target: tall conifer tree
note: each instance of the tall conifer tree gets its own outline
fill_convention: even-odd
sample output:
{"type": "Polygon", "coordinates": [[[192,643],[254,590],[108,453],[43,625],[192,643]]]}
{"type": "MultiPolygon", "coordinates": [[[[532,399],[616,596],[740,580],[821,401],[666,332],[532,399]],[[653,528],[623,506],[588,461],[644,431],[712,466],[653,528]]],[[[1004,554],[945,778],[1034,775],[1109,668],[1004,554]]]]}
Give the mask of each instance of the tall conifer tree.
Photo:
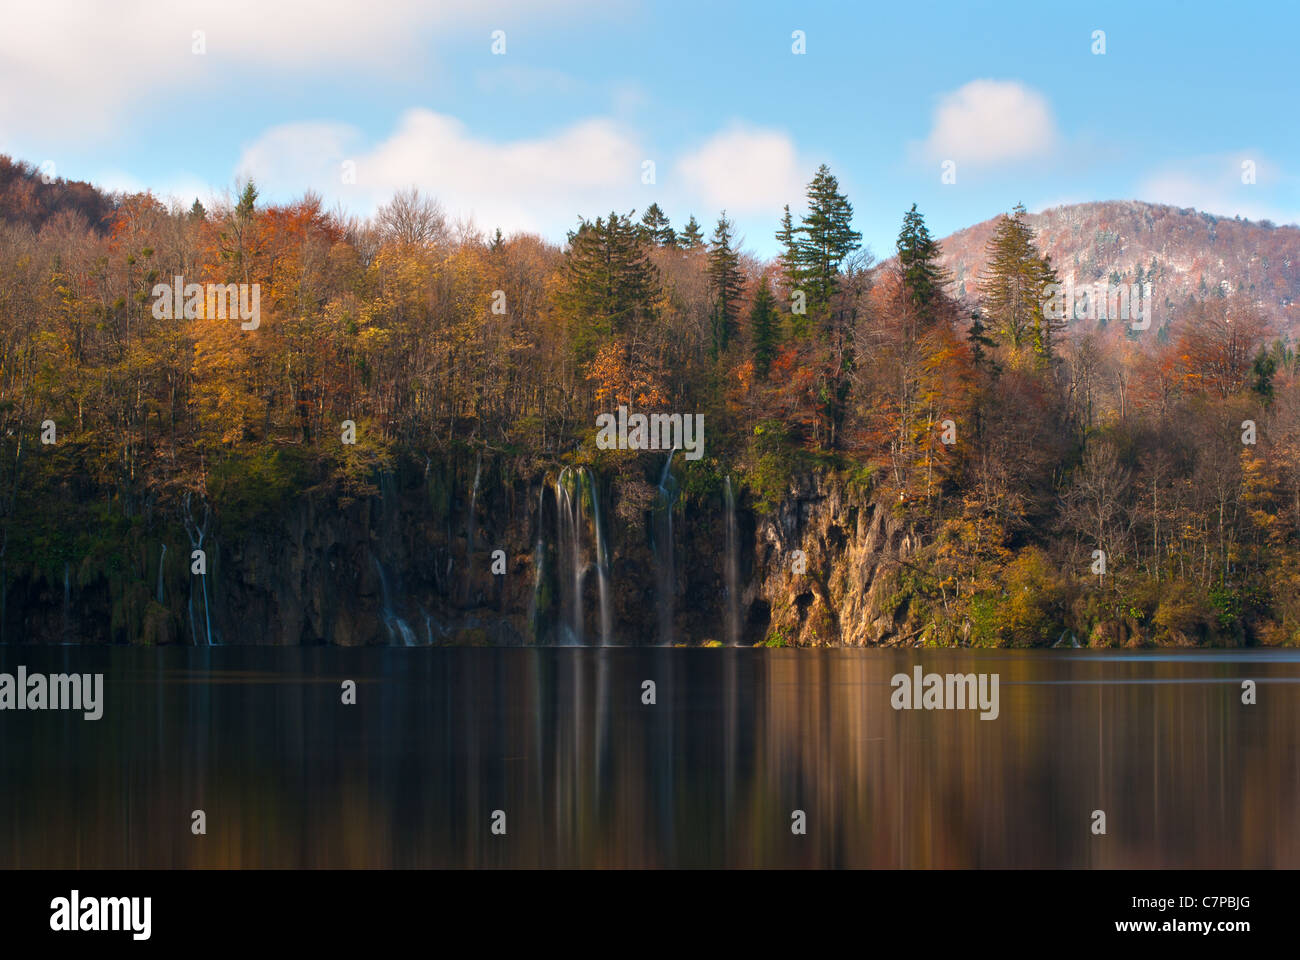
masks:
{"type": "Polygon", "coordinates": [[[1042,257],[1035,246],[1032,231],[1025,219],[1026,211],[1022,205],[1017,205],[1010,216],[1004,215],[999,221],[987,246],[988,266],[981,280],[985,311],[999,340],[1016,356],[1039,368],[1050,363],[1053,349],[1052,335],[1065,321],[1051,319],[1047,308],[1051,293],[1048,287],[1058,281],[1049,259],[1042,257]]]}
{"type": "Polygon", "coordinates": [[[941,253],[939,245],[931,236],[923,218],[914,203],[905,215],[897,242],[898,263],[905,294],[924,322],[931,323],[936,320],[936,307],[948,278],[938,261],[941,253]]]}
{"type": "Polygon", "coordinates": [[[676,233],[671,226],[669,220],[657,203],[651,203],[642,217],[639,232],[644,242],[648,245],[675,248],[679,242],[676,233]]]}
{"type": "MultiPolygon", "coordinates": [[[[795,325],[805,335],[815,322],[824,329],[830,325],[832,303],[838,284],[840,265],[861,244],[861,234],[851,228],[853,209],[846,197],[839,192],[838,181],[823,163],[814,176],[807,189],[808,212],[801,220],[800,226],[790,231],[795,278],[806,297],[808,322],[795,325]]],[[[787,232],[785,221],[777,238],[787,232]]]]}
{"type": "Polygon", "coordinates": [[[558,299],[569,321],[573,346],[578,359],[584,362],[592,357],[602,342],[612,336],[620,336],[629,331],[637,320],[652,314],[659,287],[658,271],[648,259],[631,216],[611,212],[608,219],[597,218],[594,222],[583,220],[577,229],[569,234],[564,267],[564,283],[558,299]]]}
{"type": "Polygon", "coordinates": [[[767,276],[763,276],[760,280],[749,315],[750,331],[755,372],[760,379],[766,379],[780,339],[780,318],[767,276]]]}
{"type": "Polygon", "coordinates": [[[737,331],[744,280],[739,260],[739,254],[732,246],[732,222],[727,219],[724,211],[718,220],[710,246],[708,261],[708,274],[713,306],[712,310],[713,350],[715,356],[725,351],[737,331]]]}
{"type": "Polygon", "coordinates": [[[678,243],[681,249],[689,251],[699,249],[704,246],[704,238],[700,225],[693,214],[678,237],[678,243]]]}

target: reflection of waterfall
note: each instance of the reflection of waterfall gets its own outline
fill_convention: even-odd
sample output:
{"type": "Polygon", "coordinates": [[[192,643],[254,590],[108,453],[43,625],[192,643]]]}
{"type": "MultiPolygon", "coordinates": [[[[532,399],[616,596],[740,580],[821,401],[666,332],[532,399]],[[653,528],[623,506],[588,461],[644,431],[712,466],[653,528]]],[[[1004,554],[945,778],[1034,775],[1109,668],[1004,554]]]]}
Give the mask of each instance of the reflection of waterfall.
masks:
{"type": "MultiPolygon", "coordinates": [[[[69,642],[71,608],[70,601],[70,563],[65,561],[63,584],[63,608],[62,612],[63,620],[62,629],[64,642],[69,642]]],[[[159,586],[159,601],[161,604],[161,560],[160,563],[159,586]]],[[[164,554],[166,549],[164,545],[164,554]]]]}
{"type": "MultiPolygon", "coordinates": [[[[562,643],[583,644],[585,636],[585,608],[583,588],[587,573],[594,568],[598,577],[600,612],[600,639],[603,644],[609,643],[612,630],[612,615],[608,549],[594,476],[583,467],[576,469],[564,468],[555,482],[556,516],[556,562],[560,593],[560,639],[562,643]],[[582,534],[586,523],[584,505],[589,506],[592,531],[591,557],[584,551],[582,534]]],[[[541,541],[537,551],[541,555],[541,541]]]]}
{"type": "Polygon", "coordinates": [[[740,645],[740,596],[738,547],[739,539],[736,518],[734,494],[730,477],[726,476],[725,484],[726,516],[726,542],[725,565],[726,593],[726,623],[728,643],[733,646],[740,645]]]}
{"type": "Polygon", "coordinates": [[[668,454],[658,486],[658,498],[654,518],[654,548],[660,644],[671,645],[673,638],[673,615],[675,580],[672,511],[677,489],[677,484],[671,473],[671,465],[676,448],[668,454]]]}
{"type": "Polygon", "coordinates": [[[382,605],[382,617],[391,644],[398,645],[400,637],[400,645],[407,646],[415,646],[415,636],[414,632],[404,619],[397,616],[393,610],[388,580],[383,566],[377,557],[372,555],[372,559],[380,580],[382,605]]]}

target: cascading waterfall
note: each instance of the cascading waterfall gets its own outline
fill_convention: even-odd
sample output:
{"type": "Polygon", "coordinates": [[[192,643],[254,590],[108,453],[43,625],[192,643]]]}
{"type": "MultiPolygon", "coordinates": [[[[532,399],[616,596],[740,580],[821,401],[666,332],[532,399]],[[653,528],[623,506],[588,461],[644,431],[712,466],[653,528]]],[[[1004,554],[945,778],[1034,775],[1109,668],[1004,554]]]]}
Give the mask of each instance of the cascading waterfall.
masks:
{"type": "MultiPolygon", "coordinates": [[[[594,569],[598,580],[600,612],[599,636],[602,644],[610,644],[613,630],[612,596],[608,542],[594,474],[583,467],[575,469],[565,467],[554,483],[556,507],[556,560],[560,597],[560,635],[562,643],[583,644],[585,637],[585,609],[583,589],[587,573],[594,569]],[[589,517],[592,529],[591,548],[584,550],[582,534],[589,517]]],[[[536,594],[541,588],[541,565],[545,550],[541,538],[541,506],[539,502],[539,537],[537,545],[537,572],[534,607],[536,613],[536,594]]]]}
{"type": "Polygon", "coordinates": [[[726,507],[726,542],[725,565],[726,591],[726,625],[729,645],[740,646],[740,586],[738,549],[739,541],[733,487],[728,474],[724,483],[726,507]]]}
{"type": "Polygon", "coordinates": [[[438,639],[447,637],[447,631],[441,623],[421,605],[419,608],[420,614],[424,621],[425,629],[426,645],[430,646],[434,646],[438,639]]]}
{"type": "Polygon", "coordinates": [[[579,645],[583,643],[584,617],[582,597],[582,584],[586,571],[581,548],[581,486],[571,469],[566,467],[561,472],[555,483],[557,527],[557,558],[561,598],[561,620],[562,642],[579,645]]]}
{"type": "Polygon", "coordinates": [[[598,577],[601,621],[601,645],[609,645],[612,629],[612,620],[609,559],[596,481],[594,475],[586,471],[582,471],[591,505],[596,553],[595,565],[598,577]]]}
{"type": "MultiPolygon", "coordinates": [[[[207,530],[210,514],[210,505],[205,499],[203,521],[200,525],[195,521],[190,506],[190,497],[187,493],[184,502],[186,513],[184,520],[185,526],[193,551],[202,551],[207,534],[207,530]]],[[[207,583],[206,552],[203,571],[200,575],[203,603],[204,641],[207,646],[212,646],[212,632],[207,583]]],[[[191,577],[190,595],[188,604],[191,633],[197,647],[198,637],[195,615],[196,598],[191,577]]]]}
{"type": "Polygon", "coordinates": [[[167,550],[167,543],[162,543],[161,548],[158,570],[156,593],[156,598],[159,605],[165,605],[164,594],[164,583],[163,579],[164,563],[167,550]]]}
{"type": "Polygon", "coordinates": [[[539,619],[541,608],[541,596],[544,579],[545,546],[544,535],[544,500],[546,487],[544,482],[539,489],[537,516],[536,515],[537,534],[534,552],[534,580],[532,597],[530,602],[529,621],[533,631],[534,643],[539,640],[540,628],[539,619]]]}
{"type": "Polygon", "coordinates": [[[672,512],[676,493],[676,483],[671,473],[671,465],[676,448],[669,453],[662,472],[658,489],[658,501],[655,514],[655,540],[654,545],[660,644],[671,645],[673,638],[673,613],[675,580],[672,512]]]}
{"type": "Polygon", "coordinates": [[[392,606],[388,580],[383,566],[377,557],[372,554],[372,559],[380,580],[382,605],[381,611],[385,627],[391,644],[398,645],[400,638],[400,645],[407,646],[415,646],[415,633],[404,619],[396,615],[392,606]]]}
{"type": "MultiPolygon", "coordinates": [[[[405,619],[398,615],[393,605],[389,581],[384,565],[377,554],[372,551],[372,560],[380,581],[382,606],[381,615],[391,645],[416,646],[416,634],[405,619]]],[[[381,538],[380,549],[384,549],[390,542],[397,526],[392,506],[396,499],[396,490],[392,475],[387,471],[380,471],[381,521],[380,526],[381,538]]]]}

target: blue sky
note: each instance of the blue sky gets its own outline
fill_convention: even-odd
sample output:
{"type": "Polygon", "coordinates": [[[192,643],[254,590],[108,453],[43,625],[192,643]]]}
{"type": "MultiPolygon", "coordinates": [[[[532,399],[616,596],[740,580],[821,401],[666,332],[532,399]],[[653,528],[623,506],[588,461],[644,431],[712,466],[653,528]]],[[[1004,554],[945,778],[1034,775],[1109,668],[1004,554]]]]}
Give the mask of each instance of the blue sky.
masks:
{"type": "Polygon", "coordinates": [[[877,255],[889,255],[903,212],[915,201],[939,236],[1023,203],[1032,210],[1084,200],[1141,199],[1284,223],[1300,221],[1295,44],[1300,18],[1293,3],[741,3],[554,0],[548,3],[317,0],[193,2],[49,0],[6,10],[0,44],[0,150],[104,186],[208,200],[250,174],[268,199],[289,200],[309,188],[363,215],[399,187],[416,184],[483,229],[534,230],[559,241],[577,218],[660,203],[679,227],[692,212],[709,228],[725,206],[752,252],[769,256],[782,203],[802,206],[802,189],[819,163],[828,162],[855,206],[857,226],[877,255]],[[495,30],[505,33],[505,54],[492,53],[495,30]],[[795,30],[804,31],[806,53],[792,52],[795,30]],[[1105,54],[1093,53],[1096,30],[1105,31],[1105,54]],[[956,182],[942,183],[943,162],[952,161],[956,182]],[[646,161],[654,163],[654,183],[643,183],[646,161]],[[1243,164],[1253,164],[1254,183],[1243,183],[1243,164]]]}

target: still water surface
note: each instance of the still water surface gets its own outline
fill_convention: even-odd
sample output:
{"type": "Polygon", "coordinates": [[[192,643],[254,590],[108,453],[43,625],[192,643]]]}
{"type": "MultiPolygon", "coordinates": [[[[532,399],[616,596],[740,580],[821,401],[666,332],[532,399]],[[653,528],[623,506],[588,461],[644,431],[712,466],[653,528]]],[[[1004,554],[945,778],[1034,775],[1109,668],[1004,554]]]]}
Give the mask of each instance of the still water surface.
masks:
{"type": "Polygon", "coordinates": [[[104,672],[105,714],[96,722],[70,712],[0,712],[0,867],[1127,867],[1300,867],[1300,651],[1134,654],[1046,651],[663,649],[131,649],[0,647],[0,672],[104,672]],[[890,678],[919,664],[927,671],[999,674],[1000,716],[981,721],[976,711],[896,711],[890,707],[890,678]],[[1257,681],[1257,705],[1242,705],[1241,682],[1257,681]],[[191,812],[206,812],[207,835],[191,834],[191,812]],[[341,703],[344,680],[357,682],[357,705],[341,703]],[[807,835],[790,832],[795,809],[806,812],[807,835]],[[1106,836],[1091,833],[1094,810],[1106,812],[1106,836]],[[506,835],[490,832],[495,810],[505,811],[506,835]],[[642,704],[645,680],[655,681],[657,703],[642,704]]]}

